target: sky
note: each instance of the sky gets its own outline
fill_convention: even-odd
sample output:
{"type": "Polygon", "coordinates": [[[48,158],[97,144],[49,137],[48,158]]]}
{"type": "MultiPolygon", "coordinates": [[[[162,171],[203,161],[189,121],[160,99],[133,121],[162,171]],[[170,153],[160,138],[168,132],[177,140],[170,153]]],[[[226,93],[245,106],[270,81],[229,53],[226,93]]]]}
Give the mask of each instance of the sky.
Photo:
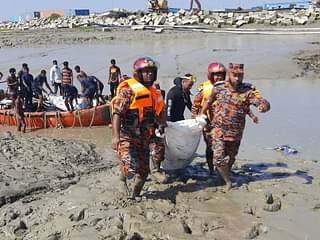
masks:
{"type": "MultiPolygon", "coordinates": [[[[37,11],[45,10],[70,9],[76,9],[87,8],[94,12],[100,12],[105,10],[109,10],[115,8],[123,8],[131,10],[146,9],[147,4],[148,0],[1,0],[0,16],[0,20],[10,19],[11,16],[21,15],[32,12],[37,11]]],[[[295,2],[295,0],[201,0],[202,5],[203,9],[214,9],[235,8],[239,6],[244,8],[261,5],[265,3],[286,2],[290,1],[295,2]]],[[[189,8],[189,0],[168,0],[169,4],[169,7],[185,8],[189,8]]]]}

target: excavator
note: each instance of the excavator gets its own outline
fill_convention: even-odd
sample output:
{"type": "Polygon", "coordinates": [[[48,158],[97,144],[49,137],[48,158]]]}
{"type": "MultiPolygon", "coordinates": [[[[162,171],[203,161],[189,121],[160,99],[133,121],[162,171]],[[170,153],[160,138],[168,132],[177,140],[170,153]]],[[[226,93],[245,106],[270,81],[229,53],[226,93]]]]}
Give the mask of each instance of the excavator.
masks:
{"type": "Polygon", "coordinates": [[[148,3],[148,8],[150,12],[157,12],[159,13],[164,12],[168,12],[168,1],[166,0],[149,0],[148,3]]]}

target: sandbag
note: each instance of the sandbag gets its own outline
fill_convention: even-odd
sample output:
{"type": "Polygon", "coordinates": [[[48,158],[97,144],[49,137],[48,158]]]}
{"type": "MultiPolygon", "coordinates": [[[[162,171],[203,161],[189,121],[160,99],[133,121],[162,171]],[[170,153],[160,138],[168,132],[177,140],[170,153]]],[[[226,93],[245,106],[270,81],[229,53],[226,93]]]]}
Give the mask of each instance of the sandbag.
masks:
{"type": "Polygon", "coordinates": [[[180,169],[184,168],[190,164],[194,158],[195,154],[200,142],[202,129],[201,129],[198,122],[194,119],[185,120],[176,122],[168,122],[168,126],[165,132],[165,142],[166,146],[165,153],[165,159],[161,166],[165,170],[173,170],[180,169]]]}

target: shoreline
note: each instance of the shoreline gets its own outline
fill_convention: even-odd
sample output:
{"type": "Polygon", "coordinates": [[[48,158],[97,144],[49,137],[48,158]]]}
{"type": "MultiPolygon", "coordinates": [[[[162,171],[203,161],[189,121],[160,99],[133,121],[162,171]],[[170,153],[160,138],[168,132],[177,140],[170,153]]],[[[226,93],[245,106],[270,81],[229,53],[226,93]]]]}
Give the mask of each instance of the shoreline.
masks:
{"type": "Polygon", "coordinates": [[[21,48],[41,48],[57,46],[82,45],[87,44],[94,45],[118,42],[154,40],[179,39],[198,37],[202,35],[218,34],[221,35],[267,35],[304,35],[308,34],[315,35],[320,35],[320,23],[305,27],[299,27],[295,26],[289,27],[282,27],[276,26],[272,27],[268,27],[252,24],[245,28],[238,29],[236,28],[221,28],[217,29],[211,28],[203,28],[200,26],[187,26],[181,26],[183,30],[175,29],[170,29],[160,33],[153,32],[160,27],[154,26],[141,26],[146,29],[134,30],[127,28],[123,28],[111,27],[106,30],[100,29],[90,29],[86,30],[76,29],[42,29],[22,31],[14,31],[2,32],[0,36],[0,49],[21,48]],[[191,30],[195,28],[195,32],[191,30]]]}
{"type": "MultiPolygon", "coordinates": [[[[74,239],[82,240],[121,239],[155,239],[159,240],[202,239],[228,240],[249,238],[262,240],[277,239],[289,240],[296,239],[318,239],[320,216],[319,178],[320,172],[317,150],[318,136],[316,127],[318,105],[313,103],[318,93],[318,80],[292,77],[300,72],[292,60],[297,50],[306,49],[298,54],[317,54],[317,38],[299,37],[280,37],[276,39],[265,37],[237,37],[231,38],[227,35],[209,37],[203,33],[168,33],[156,34],[145,31],[117,31],[100,33],[115,36],[115,40],[98,41],[99,47],[91,46],[88,41],[78,47],[70,48],[63,40],[78,37],[89,37],[97,34],[84,31],[75,36],[73,30],[60,31],[62,48],[57,49],[9,48],[0,50],[4,54],[2,65],[5,69],[12,65],[19,66],[23,60],[29,63],[35,72],[41,67],[46,67],[54,59],[68,58],[75,64],[80,64],[86,71],[93,72],[103,67],[102,77],[107,66],[106,57],[116,56],[123,69],[131,69],[133,60],[141,53],[155,55],[161,63],[161,84],[167,89],[171,86],[173,76],[192,70],[199,76],[204,77],[208,62],[218,59],[224,63],[231,59],[246,61],[246,78],[256,80],[258,75],[262,82],[254,82],[272,103],[272,113],[261,117],[261,125],[255,128],[249,122],[232,177],[237,186],[231,192],[225,193],[205,176],[176,179],[168,184],[159,184],[150,176],[139,202],[134,202],[125,198],[120,189],[116,156],[110,148],[111,130],[106,128],[51,130],[37,131],[21,136],[12,129],[2,127],[0,131],[9,130],[14,133],[17,143],[7,139],[0,138],[3,148],[0,153],[3,169],[0,174],[1,183],[4,189],[27,182],[24,176],[34,184],[45,177],[53,184],[44,191],[34,191],[30,195],[19,198],[4,198],[8,203],[0,207],[0,239],[47,239],[51,240],[74,239]],[[74,162],[76,154],[65,146],[78,151],[81,146],[90,146],[92,142],[97,145],[82,156],[84,161],[88,155],[97,156],[90,161],[100,163],[104,166],[97,171],[83,163],[74,162]],[[301,155],[289,156],[274,152],[267,152],[262,148],[284,143],[289,144],[301,151],[301,155]],[[67,182],[66,189],[60,186],[68,177],[75,181],[67,182]],[[62,155],[54,147],[55,141],[59,142],[58,147],[63,151],[62,155]],[[303,158],[313,152],[311,160],[303,158]],[[253,154],[248,157],[242,157],[244,152],[253,154]],[[272,193],[273,202],[265,197],[272,193]],[[302,110],[301,115],[297,114],[297,109],[302,110]],[[89,170],[84,174],[80,174],[84,170],[89,170]],[[73,139],[81,139],[80,143],[73,139]]],[[[52,43],[56,40],[50,32],[34,37],[32,31],[22,31],[22,39],[35,38],[52,43]]],[[[206,172],[205,158],[196,158],[191,169],[206,172]]],[[[38,46],[36,42],[25,46],[38,46]]],[[[8,35],[12,40],[16,35],[8,35]]],[[[21,190],[27,189],[23,184],[21,190]]]]}
{"type": "MultiPolygon", "coordinates": [[[[11,137],[6,134],[0,138],[0,144],[6,144],[8,151],[1,150],[1,162],[11,160],[15,169],[5,172],[11,174],[20,173],[18,169],[35,169],[34,173],[25,171],[29,177],[24,180],[20,177],[22,182],[28,179],[36,191],[30,191],[25,197],[18,192],[19,198],[10,198],[12,191],[1,191],[2,197],[9,200],[0,209],[0,237],[6,239],[101,239],[157,239],[171,240],[186,239],[280,239],[317,239],[318,233],[317,224],[320,218],[318,214],[320,198],[315,194],[320,185],[320,181],[316,177],[320,172],[319,163],[296,158],[281,158],[265,163],[250,160],[238,159],[232,174],[236,187],[226,194],[222,188],[215,185],[215,179],[205,177],[206,168],[205,159],[198,158],[193,161],[191,171],[197,169],[200,175],[186,175],[173,179],[167,184],[158,184],[151,174],[144,188],[142,198],[135,201],[126,198],[121,191],[118,179],[119,172],[115,156],[106,155],[100,156],[93,145],[72,140],[66,140],[37,137],[32,137],[29,133],[23,136],[15,135],[11,137]],[[73,146],[87,152],[81,157],[86,162],[73,165],[73,171],[57,158],[53,157],[53,163],[41,160],[41,156],[55,148],[42,148],[53,143],[73,146]],[[39,180],[32,183],[32,179],[47,168],[47,163],[54,164],[46,180],[56,182],[49,188],[39,188],[39,180]],[[28,154],[21,155],[24,150],[28,151],[32,148],[43,149],[38,152],[40,165],[34,157],[28,159],[28,154]],[[16,145],[21,148],[14,158],[10,158],[16,145]],[[266,196],[272,195],[273,203],[267,203],[266,196]],[[86,154],[92,155],[91,159],[86,161],[86,154]],[[89,166],[89,161],[101,163],[89,166]],[[302,223],[307,216],[310,221],[302,223]],[[70,175],[69,171],[76,173],[70,175]],[[66,179],[68,184],[63,183],[66,179]]],[[[65,162],[75,154],[73,148],[64,150],[65,162]]],[[[14,178],[6,181],[6,188],[12,188],[16,185],[14,178]]]]}

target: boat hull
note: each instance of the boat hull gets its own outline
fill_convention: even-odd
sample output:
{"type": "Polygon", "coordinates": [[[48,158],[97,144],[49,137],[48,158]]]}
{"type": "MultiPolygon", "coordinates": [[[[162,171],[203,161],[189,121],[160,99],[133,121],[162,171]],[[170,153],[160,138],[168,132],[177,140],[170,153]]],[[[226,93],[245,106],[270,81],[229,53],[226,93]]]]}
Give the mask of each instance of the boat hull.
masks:
{"type": "MultiPolygon", "coordinates": [[[[64,112],[60,111],[52,112],[24,112],[27,127],[32,129],[53,128],[76,127],[82,127],[103,126],[108,125],[111,121],[110,104],[105,104],[93,108],[87,109],[76,110],[72,112],[64,112]]],[[[0,125],[5,126],[16,126],[15,111],[2,109],[0,112],[0,125]]]]}

